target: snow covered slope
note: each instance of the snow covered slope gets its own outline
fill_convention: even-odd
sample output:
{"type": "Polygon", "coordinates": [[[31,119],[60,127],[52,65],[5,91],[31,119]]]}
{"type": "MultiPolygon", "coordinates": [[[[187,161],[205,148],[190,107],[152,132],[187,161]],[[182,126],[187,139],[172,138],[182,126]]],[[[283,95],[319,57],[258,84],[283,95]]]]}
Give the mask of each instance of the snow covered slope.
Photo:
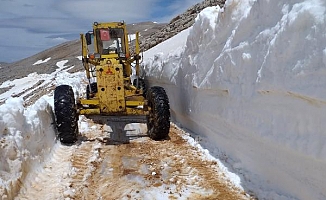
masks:
{"type": "Polygon", "coordinates": [[[178,35],[146,52],[144,65],[147,70],[150,83],[164,86],[169,96],[174,120],[200,136],[209,148],[231,165],[235,171],[243,175],[242,179],[246,182],[247,189],[252,190],[262,199],[326,199],[326,92],[326,21],[326,2],[322,0],[299,0],[295,1],[281,0],[270,1],[266,0],[227,0],[225,8],[213,7],[207,8],[199,14],[193,27],[182,32],[178,35]]]}
{"type": "Polygon", "coordinates": [[[79,72],[72,74],[66,71],[74,66],[65,66],[66,60],[57,62],[59,69],[51,74],[39,74],[35,73],[23,78],[4,82],[0,87],[4,87],[11,86],[8,91],[0,95],[0,102],[5,101],[4,105],[0,105],[0,196],[4,199],[13,199],[19,190],[22,188],[25,181],[31,175],[30,172],[39,173],[43,170],[43,165],[51,153],[56,142],[55,135],[53,107],[53,97],[45,95],[52,92],[55,85],[68,84],[74,87],[76,91],[84,92],[84,86],[81,82],[85,76],[83,72],[79,72]],[[25,106],[33,96],[31,94],[38,96],[38,91],[46,90],[36,102],[29,106],[25,106]]]}

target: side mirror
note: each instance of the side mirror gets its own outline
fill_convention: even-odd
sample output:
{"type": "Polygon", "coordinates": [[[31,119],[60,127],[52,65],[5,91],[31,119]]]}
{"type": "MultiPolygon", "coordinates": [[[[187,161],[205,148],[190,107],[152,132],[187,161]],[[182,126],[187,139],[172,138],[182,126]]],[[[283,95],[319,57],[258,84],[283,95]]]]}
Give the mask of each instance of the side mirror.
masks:
{"type": "Polygon", "coordinates": [[[85,34],[86,41],[87,45],[88,45],[92,44],[91,37],[91,32],[90,34],[89,32],[85,34]]]}

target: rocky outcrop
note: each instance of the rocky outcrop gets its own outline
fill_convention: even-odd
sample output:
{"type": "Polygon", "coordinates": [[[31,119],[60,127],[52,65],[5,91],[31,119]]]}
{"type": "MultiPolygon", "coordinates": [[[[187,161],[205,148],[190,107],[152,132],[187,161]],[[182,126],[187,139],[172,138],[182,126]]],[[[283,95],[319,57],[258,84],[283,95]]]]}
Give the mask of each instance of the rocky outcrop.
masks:
{"type": "Polygon", "coordinates": [[[224,5],[226,0],[204,0],[204,1],[195,5],[182,14],[175,17],[166,25],[160,30],[150,35],[151,36],[141,38],[140,45],[142,51],[145,51],[162,42],[172,37],[183,30],[188,28],[193,25],[195,19],[199,12],[206,8],[206,7],[219,5],[221,7],[225,6],[224,5]]]}

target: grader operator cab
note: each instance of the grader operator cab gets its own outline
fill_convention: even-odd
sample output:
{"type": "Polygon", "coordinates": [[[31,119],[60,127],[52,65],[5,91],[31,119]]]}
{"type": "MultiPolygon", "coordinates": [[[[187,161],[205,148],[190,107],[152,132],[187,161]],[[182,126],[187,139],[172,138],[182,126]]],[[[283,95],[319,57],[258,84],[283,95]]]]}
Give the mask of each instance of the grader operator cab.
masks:
{"type": "Polygon", "coordinates": [[[147,123],[148,134],[151,139],[158,140],[163,139],[168,136],[170,125],[170,110],[168,97],[164,89],[158,86],[147,88],[143,79],[139,77],[141,55],[140,57],[139,38],[138,33],[136,33],[135,53],[131,54],[126,26],[125,22],[99,23],[95,22],[93,25],[93,30],[80,35],[82,48],[82,61],[88,81],[85,98],[77,98],[75,101],[75,97],[72,87],[68,85],[61,85],[56,87],[54,93],[54,107],[58,137],[62,143],[73,143],[77,140],[78,134],[78,116],[83,115],[91,117],[92,119],[100,118],[109,121],[125,121],[130,123],[143,122],[147,123]],[[133,84],[131,78],[133,70],[135,71],[133,84]],[[132,70],[133,66],[136,69],[132,70]]]}

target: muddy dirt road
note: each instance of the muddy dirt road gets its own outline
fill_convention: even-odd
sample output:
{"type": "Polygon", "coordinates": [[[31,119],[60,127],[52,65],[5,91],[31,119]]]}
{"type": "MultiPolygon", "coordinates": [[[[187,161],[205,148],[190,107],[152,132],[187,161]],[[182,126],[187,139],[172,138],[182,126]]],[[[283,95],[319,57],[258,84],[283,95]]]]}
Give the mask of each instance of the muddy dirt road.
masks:
{"type": "Polygon", "coordinates": [[[205,157],[203,152],[189,142],[185,132],[172,125],[170,131],[170,139],[162,141],[154,141],[144,136],[147,127],[143,124],[133,124],[125,128],[130,138],[130,142],[125,144],[117,142],[112,142],[108,136],[112,130],[109,126],[97,124],[88,119],[84,118],[79,121],[80,130],[82,134],[77,144],[66,146],[57,143],[51,155],[43,166],[30,174],[25,183],[22,183],[22,188],[16,199],[109,199],[203,199],[249,199],[244,192],[237,188],[228,180],[216,161],[209,160],[205,157]]]}

